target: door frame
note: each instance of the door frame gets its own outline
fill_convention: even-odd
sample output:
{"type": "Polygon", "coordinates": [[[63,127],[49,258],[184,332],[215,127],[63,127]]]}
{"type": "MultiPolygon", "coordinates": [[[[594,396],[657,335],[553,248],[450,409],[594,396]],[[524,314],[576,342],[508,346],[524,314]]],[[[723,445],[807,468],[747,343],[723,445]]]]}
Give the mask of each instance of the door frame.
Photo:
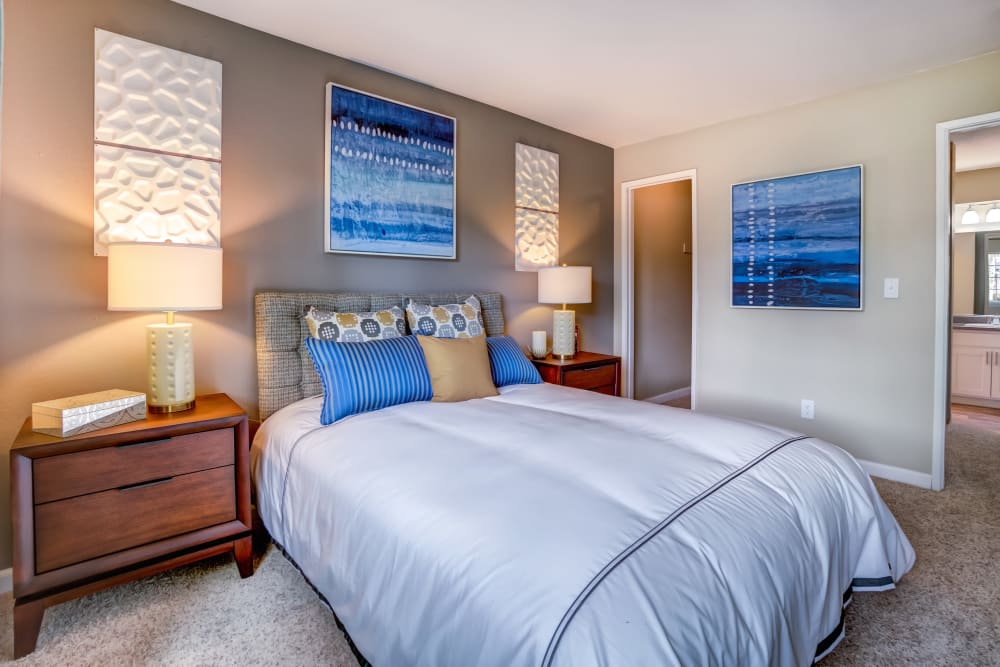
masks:
{"type": "Polygon", "coordinates": [[[635,238],[634,215],[634,191],[645,187],[686,180],[691,180],[692,232],[692,313],[691,376],[690,384],[692,409],[696,408],[696,367],[698,308],[698,218],[697,169],[688,169],[639,179],[622,182],[620,188],[621,213],[620,218],[620,259],[616,273],[616,279],[621,287],[621,297],[618,304],[619,339],[620,345],[618,352],[622,359],[622,380],[623,396],[634,399],[634,368],[633,363],[634,351],[634,242],[635,238]]]}
{"type": "Polygon", "coordinates": [[[953,131],[968,130],[1000,124],[1000,111],[937,123],[936,128],[936,219],[935,308],[934,378],[932,432],[932,456],[931,489],[942,490],[944,486],[944,464],[947,408],[950,400],[948,389],[950,310],[951,272],[951,259],[950,255],[952,195],[950,181],[950,138],[953,131]]]}

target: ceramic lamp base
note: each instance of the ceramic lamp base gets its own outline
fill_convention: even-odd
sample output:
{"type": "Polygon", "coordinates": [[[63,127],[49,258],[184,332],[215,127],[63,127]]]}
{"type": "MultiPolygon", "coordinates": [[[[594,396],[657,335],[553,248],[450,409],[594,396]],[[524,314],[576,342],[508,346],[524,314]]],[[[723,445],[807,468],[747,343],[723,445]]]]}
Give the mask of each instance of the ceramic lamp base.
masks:
{"type": "Polygon", "coordinates": [[[575,356],[575,311],[565,310],[555,310],[553,313],[553,341],[552,354],[563,358],[575,356]]]}
{"type": "Polygon", "coordinates": [[[147,403],[149,412],[157,413],[178,412],[193,408],[195,404],[192,325],[188,323],[158,323],[147,325],[148,380],[149,388],[147,403]]]}

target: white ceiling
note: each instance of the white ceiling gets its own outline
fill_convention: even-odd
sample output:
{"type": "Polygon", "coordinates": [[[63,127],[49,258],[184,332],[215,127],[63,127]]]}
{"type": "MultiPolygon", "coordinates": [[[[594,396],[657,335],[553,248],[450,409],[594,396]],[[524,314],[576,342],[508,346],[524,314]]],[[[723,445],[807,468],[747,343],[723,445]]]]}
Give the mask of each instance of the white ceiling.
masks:
{"type": "Polygon", "coordinates": [[[964,171],[1000,167],[1000,125],[969,131],[951,133],[951,140],[956,144],[955,153],[955,171],[964,171]]]}
{"type": "Polygon", "coordinates": [[[991,0],[715,0],[708,2],[669,0],[351,0],[174,0],[183,4],[301,43],[450,91],[615,147],[802,102],[959,61],[1000,48],[1000,1],[991,0]]]}

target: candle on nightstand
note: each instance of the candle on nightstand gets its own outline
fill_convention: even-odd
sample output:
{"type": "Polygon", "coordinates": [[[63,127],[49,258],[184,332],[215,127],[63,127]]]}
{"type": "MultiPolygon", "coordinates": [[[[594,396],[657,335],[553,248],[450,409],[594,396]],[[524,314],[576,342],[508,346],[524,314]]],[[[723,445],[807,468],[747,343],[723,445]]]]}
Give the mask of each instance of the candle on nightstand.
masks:
{"type": "Polygon", "coordinates": [[[533,355],[537,358],[542,358],[546,356],[547,350],[547,332],[543,330],[541,331],[532,331],[532,337],[531,350],[533,355]]]}

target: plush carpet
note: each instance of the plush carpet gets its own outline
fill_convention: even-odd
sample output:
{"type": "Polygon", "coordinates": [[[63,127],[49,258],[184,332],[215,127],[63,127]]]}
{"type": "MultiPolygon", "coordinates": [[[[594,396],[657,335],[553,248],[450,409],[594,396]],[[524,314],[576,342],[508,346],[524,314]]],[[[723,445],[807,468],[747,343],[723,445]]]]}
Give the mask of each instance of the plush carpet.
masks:
{"type": "MultiPolygon", "coordinates": [[[[294,567],[275,548],[269,548],[259,562],[254,576],[243,581],[229,556],[212,559],[58,605],[46,611],[36,651],[15,663],[21,665],[180,666],[235,665],[324,665],[357,667],[357,663],[332,615],[294,567]]],[[[7,661],[12,654],[11,596],[8,592],[2,599],[0,651],[7,661]]]]}
{"type": "Polygon", "coordinates": [[[1000,420],[975,419],[975,411],[957,409],[947,435],[945,489],[940,492],[925,491],[907,485],[876,479],[876,485],[916,550],[916,565],[893,592],[855,594],[846,619],[846,639],[823,663],[823,667],[846,665],[1000,665],[1000,420]]]}
{"type": "MultiPolygon", "coordinates": [[[[265,552],[253,577],[242,581],[229,558],[219,558],[112,589],[48,609],[44,620],[37,650],[17,663],[25,665],[327,665],[354,667],[358,665],[331,615],[294,567],[273,547],[265,552]]],[[[917,564],[894,592],[855,594],[846,619],[847,637],[823,663],[823,667],[839,665],[1000,665],[1000,514],[1000,424],[959,417],[948,429],[946,491],[936,493],[878,479],[877,486],[916,548],[917,564]]],[[[0,656],[12,655],[10,593],[0,596],[0,656]]]]}

